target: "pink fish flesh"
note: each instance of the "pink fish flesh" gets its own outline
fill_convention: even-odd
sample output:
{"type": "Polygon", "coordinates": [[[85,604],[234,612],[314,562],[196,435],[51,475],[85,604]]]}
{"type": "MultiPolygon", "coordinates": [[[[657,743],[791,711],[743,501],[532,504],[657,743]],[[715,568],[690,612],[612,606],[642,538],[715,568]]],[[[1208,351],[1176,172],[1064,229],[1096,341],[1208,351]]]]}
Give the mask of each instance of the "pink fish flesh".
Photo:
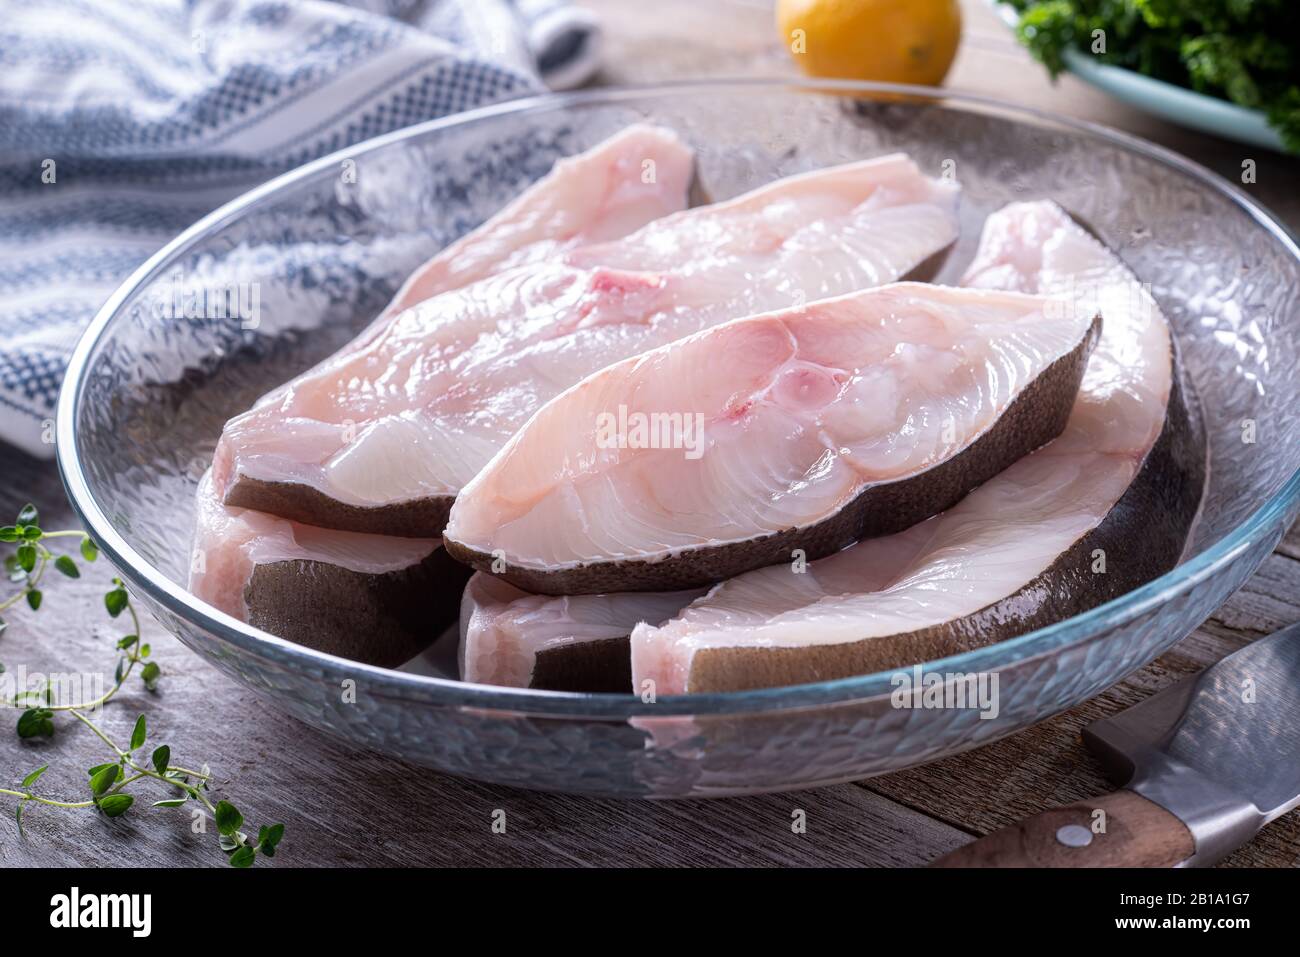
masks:
{"type": "Polygon", "coordinates": [[[472,577],[465,591],[461,609],[461,677],[463,681],[517,687],[542,687],[552,690],[590,690],[627,691],[631,687],[627,637],[640,622],[662,623],[703,593],[698,590],[664,593],[638,593],[607,595],[589,595],[554,598],[528,594],[493,576],[478,574],[472,577]],[[601,643],[611,646],[602,654],[608,676],[604,687],[578,686],[578,667],[588,661],[596,662],[596,650],[601,643]],[[556,676],[569,676],[569,682],[535,682],[538,661],[550,656],[557,660],[556,676]],[[584,659],[565,669],[563,658],[580,647],[584,650],[584,659]]]}
{"type": "Polygon", "coordinates": [[[724,324],[605,368],[545,405],[465,488],[452,510],[445,541],[453,556],[483,569],[504,564],[500,574],[521,587],[551,594],[697,586],[797,555],[817,559],[865,536],[896,532],[953,504],[970,489],[1060,433],[1073,403],[1100,321],[1045,298],[1013,293],[900,283],[724,324]]]}
{"type": "Polygon", "coordinates": [[[664,625],[640,624],[631,635],[635,687],[649,681],[659,694],[725,690],[830,679],[934,659],[1031,630],[1113,598],[1177,564],[1198,507],[1204,480],[1204,452],[1175,374],[1170,329],[1155,302],[1119,259],[1050,202],[1016,203],[991,216],[965,282],[973,286],[1058,295],[1081,315],[1101,311],[1106,321],[1064,434],[983,485],[947,512],[894,536],[868,540],[806,567],[772,566],[724,582],[664,625]]]}
{"type": "Polygon", "coordinates": [[[669,215],[620,240],[578,248],[545,265],[513,269],[435,297],[399,314],[367,343],[286,386],[276,398],[228,422],[213,462],[216,486],[224,501],[330,527],[419,536],[440,535],[454,497],[542,404],[582,378],[610,364],[733,318],[889,282],[949,244],[956,235],[956,186],[926,178],[907,157],[890,156],[785,179],[730,201],[669,215]]]}

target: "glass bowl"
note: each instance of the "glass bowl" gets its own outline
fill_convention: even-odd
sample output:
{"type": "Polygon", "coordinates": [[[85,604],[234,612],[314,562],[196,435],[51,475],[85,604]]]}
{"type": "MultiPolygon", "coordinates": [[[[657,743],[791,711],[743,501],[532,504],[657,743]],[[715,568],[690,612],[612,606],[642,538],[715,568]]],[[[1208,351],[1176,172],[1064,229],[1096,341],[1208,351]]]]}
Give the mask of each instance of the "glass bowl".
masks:
{"type": "Polygon", "coordinates": [[[458,775],[532,788],[617,796],[681,797],[808,787],[893,771],[983,744],[1072,707],[1123,678],[1185,635],[1244,582],[1279,540],[1300,507],[1300,323],[1300,250],[1277,223],[1236,188],[1176,154],[1120,133],[974,96],[878,83],[757,81],[710,82],[527,99],[405,129],[320,160],[256,189],[198,222],[139,269],[107,302],[74,352],[57,414],[57,448],[64,481],[78,514],[139,599],[183,642],[285,712],[353,742],[458,775]],[[641,699],[632,695],[539,692],[459,683],[434,654],[419,674],[371,667],[297,646],[228,617],[186,593],[194,488],[226,418],[343,344],[371,318],[415,265],[492,213],[553,164],[639,119],[667,124],[697,147],[704,188],[721,199],[787,174],[896,150],[908,150],[926,170],[954,169],[964,188],[961,238],[935,279],[952,282],[971,256],[985,214],[1009,201],[1051,197],[1082,218],[1148,282],[1175,327],[1185,365],[1204,406],[1211,470],[1203,517],[1180,567],[1106,605],[1014,639],[926,665],[938,673],[998,672],[1001,707],[991,721],[973,710],[902,710],[891,707],[889,673],[749,692],[641,699]],[[195,316],[206,289],[236,283],[260,295],[260,322],[195,316]]]}

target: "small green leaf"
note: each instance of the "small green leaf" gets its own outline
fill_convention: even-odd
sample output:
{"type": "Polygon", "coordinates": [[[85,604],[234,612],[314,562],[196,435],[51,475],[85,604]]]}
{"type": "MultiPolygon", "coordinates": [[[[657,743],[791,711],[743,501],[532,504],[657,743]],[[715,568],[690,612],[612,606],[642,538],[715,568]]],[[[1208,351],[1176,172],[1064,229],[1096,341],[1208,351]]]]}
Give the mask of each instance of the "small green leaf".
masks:
{"type": "Polygon", "coordinates": [[[110,616],[116,618],[126,608],[128,601],[128,597],[126,592],[122,587],[118,586],[105,594],[105,605],[110,616]]]}
{"type": "Polygon", "coordinates": [[[168,799],[153,802],[152,807],[165,807],[169,808],[180,807],[187,803],[187,797],[168,799]]]}
{"type": "Polygon", "coordinates": [[[22,782],[22,787],[28,788],[36,782],[43,774],[47,769],[49,765],[44,765],[27,775],[22,782]]]}
{"type": "Polygon", "coordinates": [[[236,833],[243,822],[243,818],[239,811],[231,804],[224,799],[217,803],[215,810],[215,817],[219,832],[223,835],[230,836],[236,833]]]}
{"type": "Polygon", "coordinates": [[[90,778],[90,789],[96,797],[102,795],[117,781],[121,771],[120,766],[114,763],[103,768],[90,778]]]}
{"type": "Polygon", "coordinates": [[[122,682],[124,674],[124,669],[128,659],[123,658],[119,658],[115,670],[115,684],[119,684],[122,682]]]}
{"type": "Polygon", "coordinates": [[[0,527],[0,542],[13,542],[18,540],[19,536],[17,528],[12,525],[0,527]]]}
{"type": "MultiPolygon", "coordinates": [[[[0,618],[0,634],[1,636],[7,627],[7,622],[2,618],[0,618]]],[[[0,664],[0,673],[3,673],[4,669],[2,664],[0,664]]]]}
{"type": "Polygon", "coordinates": [[[75,579],[80,577],[80,572],[74,560],[69,555],[61,555],[55,561],[55,565],[56,569],[66,576],[75,579]]]}
{"type": "Polygon", "coordinates": [[[151,691],[155,690],[159,679],[161,675],[161,669],[155,662],[150,662],[141,670],[141,677],[147,689],[151,691]]]}
{"type": "Polygon", "coordinates": [[[30,573],[35,567],[37,555],[35,546],[30,543],[25,542],[18,547],[16,554],[18,566],[25,572],[30,573]]]}
{"type": "Polygon", "coordinates": [[[156,771],[161,774],[166,774],[170,759],[170,750],[169,746],[164,744],[154,750],[152,756],[152,762],[156,771]]]}
{"type": "Polygon", "coordinates": [[[20,738],[27,738],[52,735],[54,731],[53,719],[53,712],[43,708],[30,708],[23,711],[17,722],[17,732],[20,738]]]}
{"type": "Polygon", "coordinates": [[[18,561],[16,554],[10,554],[5,557],[4,562],[7,578],[12,582],[19,582],[24,580],[27,576],[26,571],[22,569],[18,561]]]}
{"type": "Polygon", "coordinates": [[[42,530],[36,526],[25,526],[20,529],[20,534],[23,539],[27,541],[34,541],[39,540],[42,536],[42,530]]]}
{"type": "Polygon", "coordinates": [[[39,589],[29,589],[26,593],[26,598],[28,606],[34,611],[39,609],[42,602],[43,594],[39,589]]]}
{"type": "Polygon", "coordinates": [[[86,561],[91,562],[95,561],[98,556],[98,549],[95,543],[88,537],[84,537],[80,544],[80,552],[82,556],[86,561]]]}
{"type": "Polygon", "coordinates": [[[269,857],[273,856],[275,849],[283,838],[285,828],[283,824],[275,824],[270,826],[263,826],[259,829],[258,842],[259,849],[269,857]]]}
{"type": "Polygon", "coordinates": [[[146,643],[141,646],[139,654],[143,658],[148,658],[151,653],[151,644],[146,643]]]}
{"type": "Polygon", "coordinates": [[[230,857],[230,862],[231,866],[239,868],[245,868],[249,867],[253,864],[256,853],[252,846],[244,845],[236,850],[230,857]]]}
{"type": "Polygon", "coordinates": [[[131,737],[129,750],[133,751],[142,746],[146,740],[146,715],[140,714],[135,723],[131,737]]]}
{"type": "Polygon", "coordinates": [[[119,766],[115,763],[111,762],[94,766],[86,771],[90,777],[94,777],[98,773],[107,768],[119,766]]]}
{"type": "Polygon", "coordinates": [[[100,810],[108,817],[116,817],[122,815],[133,803],[134,799],[130,794],[115,793],[99,799],[97,803],[100,810]]]}
{"type": "Polygon", "coordinates": [[[17,520],[17,524],[21,526],[35,525],[39,525],[39,514],[34,504],[28,503],[20,510],[17,520]]]}
{"type": "Polygon", "coordinates": [[[124,637],[117,642],[116,647],[120,650],[124,650],[130,647],[138,641],[138,636],[133,634],[124,637]]]}

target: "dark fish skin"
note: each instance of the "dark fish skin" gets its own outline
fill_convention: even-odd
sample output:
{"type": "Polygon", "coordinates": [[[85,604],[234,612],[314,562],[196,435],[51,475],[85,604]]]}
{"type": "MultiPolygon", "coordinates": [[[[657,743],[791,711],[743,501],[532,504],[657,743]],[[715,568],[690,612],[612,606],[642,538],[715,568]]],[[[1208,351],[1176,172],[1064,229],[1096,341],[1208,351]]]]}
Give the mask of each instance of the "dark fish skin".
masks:
{"type": "Polygon", "coordinates": [[[266,481],[245,476],[240,473],[233,478],[223,500],[227,507],[248,508],[316,527],[410,538],[437,538],[442,535],[455,496],[438,496],[378,506],[356,506],[340,502],[309,486],[299,483],[266,481]]]}
{"type": "Polygon", "coordinates": [[[840,644],[802,648],[735,647],[702,649],[695,654],[687,686],[690,693],[733,691],[829,680],[908,667],[999,642],[1095,608],[1167,572],[1178,564],[1198,513],[1205,486],[1206,461],[1202,419],[1194,395],[1182,380],[1176,360],[1165,424],[1131,485],[1098,525],[1061,554],[1049,567],[1016,592],[967,616],[924,629],[840,644]],[[1105,551],[1107,572],[1092,573],[1094,549],[1105,551]]]}
{"type": "Polygon", "coordinates": [[[422,561],[402,570],[380,574],[366,574],[321,561],[289,560],[256,566],[244,591],[249,624],[275,635],[322,652],[381,667],[395,667],[423,652],[458,615],[460,597],[471,571],[450,558],[442,548],[437,548],[422,561]]]}
{"type": "Polygon", "coordinates": [[[558,691],[594,693],[629,693],[632,689],[632,674],[629,636],[624,636],[584,642],[576,642],[538,652],[529,688],[558,691]]]}
{"type": "Polygon", "coordinates": [[[1057,437],[1064,429],[1074,405],[1089,358],[1100,336],[1103,317],[1097,316],[1074,350],[1049,365],[1015,398],[995,424],[962,452],[922,473],[899,481],[869,486],[839,512],[809,526],[787,529],[748,541],[685,550],[663,560],[611,560],[556,569],[539,569],[505,562],[504,570],[493,569],[494,556],[449,538],[443,543],[454,558],[535,594],[553,595],[682,590],[715,583],[757,568],[790,561],[796,549],[809,561],[830,555],[860,539],[897,533],[954,505],[969,492],[1019,459],[1057,437]]]}

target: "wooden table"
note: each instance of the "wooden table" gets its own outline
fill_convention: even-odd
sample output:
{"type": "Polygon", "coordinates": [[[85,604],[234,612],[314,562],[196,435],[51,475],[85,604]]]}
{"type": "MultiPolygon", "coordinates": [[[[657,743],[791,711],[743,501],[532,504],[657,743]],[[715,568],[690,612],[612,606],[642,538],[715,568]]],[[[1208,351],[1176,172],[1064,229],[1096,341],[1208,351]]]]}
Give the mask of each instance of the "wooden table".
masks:
{"type": "MultiPolygon", "coordinates": [[[[1091,796],[1108,787],[1097,764],[1079,742],[1080,726],[1129,705],[1282,625],[1300,620],[1300,526],[1235,597],[1170,652],[1109,691],[1066,714],[978,751],[887,777],[796,794],[673,803],[628,803],[532,793],[456,780],[339,743],[282,716],[198,659],[149,620],[143,629],[166,676],[154,697],[135,684],[102,714],[106,729],[125,740],[138,711],[148,712],[152,739],[168,741],[179,764],[211,763],[218,790],[256,823],[284,821],[288,831],[279,861],[294,865],[777,864],[918,865],[971,839],[1048,807],[1091,796]],[[792,809],[807,811],[807,833],[791,834],[792,809]],[[509,831],[493,834],[492,813],[507,810],[509,831]]],[[[1124,128],[1172,147],[1237,180],[1244,157],[1258,161],[1257,184],[1245,187],[1299,228],[1298,162],[1178,129],[1121,106],[1067,76],[1053,87],[982,3],[968,2],[965,41],[948,83],[1124,128]]],[[[786,74],[793,70],[776,41],[767,4],[744,2],[586,0],[605,17],[609,35],[607,82],[640,82],[701,75],[786,74]]],[[[184,813],[141,808],[114,822],[86,812],[38,808],[27,813],[25,840],[17,838],[7,809],[0,825],[0,865],[220,865],[212,834],[193,836],[184,813]]],[[[111,644],[123,630],[103,614],[101,596],[110,573],[101,561],[80,580],[52,583],[40,614],[15,609],[0,644],[0,660],[12,668],[100,669],[115,659],[111,644]]],[[[0,733],[0,775],[13,782],[42,763],[52,765],[44,781],[70,795],[84,789],[84,769],[105,759],[102,748],[88,732],[65,720],[52,743],[24,744],[10,731],[0,733]]],[[[47,529],[72,523],[54,468],[3,449],[0,455],[0,516],[11,515],[29,498],[40,504],[47,529]]],[[[1300,812],[1292,812],[1228,859],[1226,865],[1295,866],[1300,860],[1300,812]]]]}

